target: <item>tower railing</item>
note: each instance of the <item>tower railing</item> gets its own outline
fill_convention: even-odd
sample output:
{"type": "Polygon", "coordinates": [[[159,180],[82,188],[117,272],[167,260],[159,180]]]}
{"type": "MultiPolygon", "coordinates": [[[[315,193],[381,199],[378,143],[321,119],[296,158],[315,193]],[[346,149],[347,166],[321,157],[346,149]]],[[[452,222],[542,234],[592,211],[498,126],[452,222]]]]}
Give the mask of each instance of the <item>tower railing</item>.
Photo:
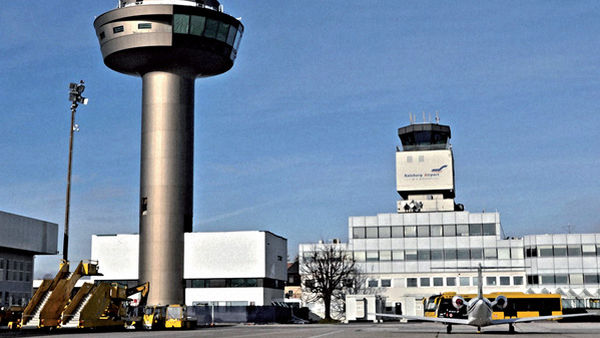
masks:
{"type": "Polygon", "coordinates": [[[221,12],[223,12],[223,7],[215,1],[202,1],[184,0],[118,0],[118,8],[122,8],[126,7],[142,5],[178,5],[200,7],[210,9],[221,12]],[[214,2],[211,6],[211,4],[209,3],[214,2]]]}

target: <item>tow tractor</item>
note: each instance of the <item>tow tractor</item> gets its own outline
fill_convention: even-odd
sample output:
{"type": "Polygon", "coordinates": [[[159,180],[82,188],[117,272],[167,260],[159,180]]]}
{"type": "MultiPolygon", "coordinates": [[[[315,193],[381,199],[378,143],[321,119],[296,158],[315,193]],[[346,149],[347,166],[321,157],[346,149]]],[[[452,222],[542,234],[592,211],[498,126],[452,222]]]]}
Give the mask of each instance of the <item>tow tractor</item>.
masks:
{"type": "Polygon", "coordinates": [[[197,326],[197,320],[188,316],[187,306],[183,305],[174,304],[167,307],[166,317],[165,328],[177,328],[192,329],[197,326]]]}
{"type": "Polygon", "coordinates": [[[165,306],[150,306],[145,308],[143,318],[144,322],[143,325],[145,329],[149,330],[153,329],[172,328],[190,329],[195,328],[197,324],[197,320],[192,318],[188,315],[187,307],[185,305],[175,304],[165,306]]]}
{"type": "Polygon", "coordinates": [[[165,324],[166,310],[166,306],[148,306],[144,308],[143,322],[143,326],[145,330],[159,329],[164,328],[165,324]]]}

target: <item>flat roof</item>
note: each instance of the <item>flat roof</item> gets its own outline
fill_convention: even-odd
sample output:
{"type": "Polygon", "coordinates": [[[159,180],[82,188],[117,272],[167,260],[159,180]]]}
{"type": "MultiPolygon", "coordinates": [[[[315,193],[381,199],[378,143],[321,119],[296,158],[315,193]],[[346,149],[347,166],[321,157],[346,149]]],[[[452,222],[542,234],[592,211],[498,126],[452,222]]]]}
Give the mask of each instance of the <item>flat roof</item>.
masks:
{"type": "Polygon", "coordinates": [[[0,233],[3,233],[0,237],[0,247],[4,248],[29,252],[33,254],[47,254],[52,255],[58,253],[57,248],[58,224],[10,213],[0,210],[0,233]]]}

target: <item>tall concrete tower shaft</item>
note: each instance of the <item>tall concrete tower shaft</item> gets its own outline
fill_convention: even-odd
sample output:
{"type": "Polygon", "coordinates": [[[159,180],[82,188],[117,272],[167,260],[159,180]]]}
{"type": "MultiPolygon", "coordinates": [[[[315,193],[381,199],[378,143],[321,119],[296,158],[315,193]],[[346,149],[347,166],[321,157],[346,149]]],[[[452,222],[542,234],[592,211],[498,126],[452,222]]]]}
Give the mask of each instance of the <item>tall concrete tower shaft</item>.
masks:
{"type": "Polygon", "coordinates": [[[192,232],[193,187],[194,97],[194,83],[196,78],[217,75],[227,71],[233,66],[243,31],[243,25],[236,19],[222,12],[221,4],[215,0],[121,0],[118,8],[103,14],[96,19],[94,23],[105,64],[113,70],[130,75],[141,76],[143,81],[140,204],[139,282],[151,282],[147,305],[184,304],[183,256],[184,232],[192,232]]]}

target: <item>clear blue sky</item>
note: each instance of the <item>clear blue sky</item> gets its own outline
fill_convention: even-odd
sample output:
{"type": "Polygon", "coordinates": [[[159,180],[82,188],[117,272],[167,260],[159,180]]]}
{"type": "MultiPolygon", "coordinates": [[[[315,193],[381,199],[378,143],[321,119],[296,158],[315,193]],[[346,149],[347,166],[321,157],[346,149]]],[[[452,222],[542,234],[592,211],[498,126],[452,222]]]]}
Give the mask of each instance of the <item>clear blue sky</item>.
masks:
{"type": "MultiPolygon", "coordinates": [[[[234,69],[223,75],[196,81],[196,110],[194,231],[265,229],[288,238],[288,253],[295,255],[298,244],[337,237],[347,240],[347,217],[394,212],[396,199],[394,158],[398,127],[408,124],[408,113],[439,112],[443,123],[451,125],[456,170],[457,200],[470,211],[498,210],[507,235],[566,232],[569,222],[576,232],[600,232],[599,136],[600,118],[600,4],[596,1],[433,1],[222,1],[226,12],[243,20],[246,30],[234,69]]],[[[94,17],[116,7],[117,0],[95,1],[5,1],[0,12],[0,210],[59,223],[59,249],[63,230],[70,116],[67,83],[84,79],[90,104],[79,109],[77,120],[81,131],[76,134],[71,209],[70,259],[89,258],[92,233],[137,233],[140,143],[141,79],[113,72],[104,66],[92,24],[94,17]]],[[[36,259],[36,277],[56,270],[60,255],[36,259]]]]}

